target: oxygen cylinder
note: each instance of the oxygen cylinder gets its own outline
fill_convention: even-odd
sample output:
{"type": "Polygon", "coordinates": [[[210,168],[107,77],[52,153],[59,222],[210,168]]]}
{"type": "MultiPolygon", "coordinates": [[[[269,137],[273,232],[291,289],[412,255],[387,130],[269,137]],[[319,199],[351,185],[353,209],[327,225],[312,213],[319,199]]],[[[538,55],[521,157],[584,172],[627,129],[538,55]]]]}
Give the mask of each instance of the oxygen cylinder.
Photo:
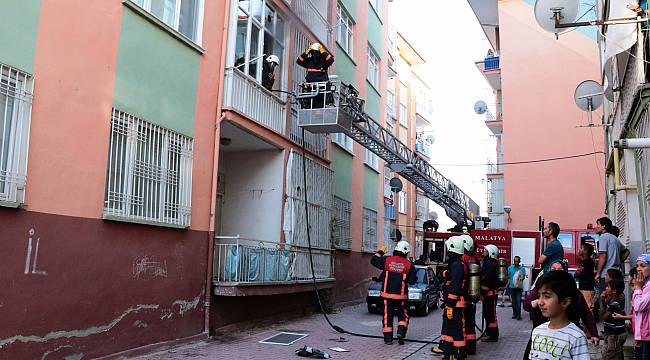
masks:
{"type": "Polygon", "coordinates": [[[478,302],[480,299],[481,275],[481,270],[479,264],[469,264],[469,286],[468,293],[470,301],[474,302],[478,302]]]}
{"type": "Polygon", "coordinates": [[[505,259],[501,258],[499,259],[498,260],[498,270],[497,275],[498,273],[498,278],[499,286],[505,286],[505,283],[506,285],[508,279],[508,275],[506,263],[505,259]]]}

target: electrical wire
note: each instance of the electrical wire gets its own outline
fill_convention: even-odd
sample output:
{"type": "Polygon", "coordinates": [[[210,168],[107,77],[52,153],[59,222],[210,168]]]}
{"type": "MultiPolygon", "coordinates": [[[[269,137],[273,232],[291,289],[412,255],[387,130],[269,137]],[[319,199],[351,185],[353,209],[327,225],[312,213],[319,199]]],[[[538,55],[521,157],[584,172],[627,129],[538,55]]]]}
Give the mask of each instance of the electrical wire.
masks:
{"type": "Polygon", "coordinates": [[[487,163],[465,164],[445,164],[439,163],[430,165],[437,166],[445,166],[468,167],[480,166],[495,165],[516,165],[536,163],[555,161],[562,160],[584,157],[599,154],[606,154],[602,151],[595,151],[588,153],[565,156],[560,157],[546,158],[534,160],[520,161],[509,162],[505,162],[494,164],[487,163]]]}

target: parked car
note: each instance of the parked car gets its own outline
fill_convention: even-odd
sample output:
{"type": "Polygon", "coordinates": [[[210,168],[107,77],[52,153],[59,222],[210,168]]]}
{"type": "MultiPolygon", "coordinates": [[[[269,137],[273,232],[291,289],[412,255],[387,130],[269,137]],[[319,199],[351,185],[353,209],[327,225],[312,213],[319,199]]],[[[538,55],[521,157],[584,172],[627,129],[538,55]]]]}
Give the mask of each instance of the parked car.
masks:
{"type": "MultiPolygon", "coordinates": [[[[408,295],[407,309],[411,314],[416,313],[425,317],[430,311],[438,308],[441,300],[441,289],[439,281],[430,267],[416,265],[417,283],[409,285],[408,295]]],[[[373,277],[368,289],[368,294],[366,300],[369,313],[379,313],[383,312],[383,303],[380,294],[383,282],[383,271],[379,277],[373,277]]]]}

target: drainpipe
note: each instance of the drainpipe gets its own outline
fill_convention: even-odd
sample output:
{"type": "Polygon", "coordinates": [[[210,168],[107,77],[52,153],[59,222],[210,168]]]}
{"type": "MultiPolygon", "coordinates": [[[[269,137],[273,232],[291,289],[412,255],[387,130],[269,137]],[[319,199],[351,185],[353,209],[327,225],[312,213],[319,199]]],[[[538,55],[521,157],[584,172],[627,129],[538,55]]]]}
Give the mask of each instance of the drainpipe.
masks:
{"type": "Polygon", "coordinates": [[[635,185],[622,185],[620,182],[620,176],[619,153],[619,148],[614,147],[613,150],[614,167],[615,189],[616,191],[627,190],[637,190],[637,186],[635,185]]]}
{"type": "Polygon", "coordinates": [[[213,150],[212,181],[210,215],[208,237],[208,242],[206,270],[206,281],[204,305],[204,332],[209,338],[210,322],[210,306],[212,290],[213,263],[214,247],[214,236],[210,234],[215,232],[216,197],[217,191],[219,150],[220,142],[220,125],[225,117],[225,112],[222,112],[223,105],[224,73],[226,59],[228,39],[228,31],[230,14],[230,6],[231,0],[226,0],[225,5],[223,21],[221,50],[219,66],[221,70],[218,87],[217,114],[218,118],[215,117],[214,146],[213,150]]]}

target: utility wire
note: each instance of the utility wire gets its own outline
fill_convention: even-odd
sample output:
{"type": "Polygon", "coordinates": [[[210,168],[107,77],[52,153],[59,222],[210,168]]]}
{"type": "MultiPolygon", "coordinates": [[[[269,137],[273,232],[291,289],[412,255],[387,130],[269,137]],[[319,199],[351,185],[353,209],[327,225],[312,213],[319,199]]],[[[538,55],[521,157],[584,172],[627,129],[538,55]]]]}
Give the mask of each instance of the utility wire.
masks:
{"type": "Polygon", "coordinates": [[[496,165],[516,165],[536,163],[555,161],[562,160],[577,158],[585,157],[598,154],[606,154],[602,151],[595,151],[588,153],[565,156],[560,157],[546,158],[534,160],[508,162],[493,164],[487,163],[465,164],[445,164],[439,163],[430,165],[437,166],[446,166],[469,167],[479,166],[496,165]]]}

